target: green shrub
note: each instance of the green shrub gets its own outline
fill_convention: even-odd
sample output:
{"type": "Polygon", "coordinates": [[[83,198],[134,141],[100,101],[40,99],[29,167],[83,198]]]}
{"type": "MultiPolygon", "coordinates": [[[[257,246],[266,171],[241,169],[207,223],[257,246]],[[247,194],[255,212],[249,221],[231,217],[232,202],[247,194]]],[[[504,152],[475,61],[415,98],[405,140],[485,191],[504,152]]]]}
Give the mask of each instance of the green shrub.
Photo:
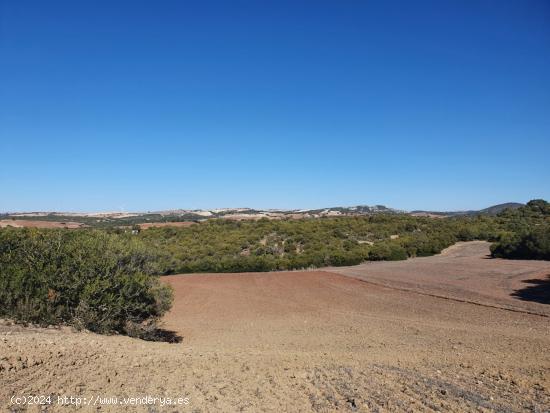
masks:
{"type": "Polygon", "coordinates": [[[372,246],[369,252],[368,259],[372,261],[386,260],[390,261],[405,260],[409,257],[408,256],[406,249],[399,245],[395,243],[385,242],[380,242],[372,246]]]}
{"type": "Polygon", "coordinates": [[[502,234],[499,241],[491,246],[491,253],[493,257],[516,259],[527,259],[550,260],[550,227],[541,227],[519,235],[515,234],[502,234]]]}
{"type": "Polygon", "coordinates": [[[138,324],[154,322],[169,309],[171,302],[171,290],[152,274],[157,271],[155,256],[135,238],[93,230],[75,230],[4,229],[0,231],[0,316],[12,318],[18,321],[45,324],[66,324],[102,333],[113,332],[125,333],[128,323],[138,324]]]}

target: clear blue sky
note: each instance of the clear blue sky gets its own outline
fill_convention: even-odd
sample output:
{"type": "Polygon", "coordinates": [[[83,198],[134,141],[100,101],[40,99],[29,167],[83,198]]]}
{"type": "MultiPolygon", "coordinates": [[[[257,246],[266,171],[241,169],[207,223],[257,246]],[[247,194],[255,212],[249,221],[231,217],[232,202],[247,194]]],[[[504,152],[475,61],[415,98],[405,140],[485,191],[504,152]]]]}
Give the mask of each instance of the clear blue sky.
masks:
{"type": "Polygon", "coordinates": [[[545,0],[489,1],[220,1],[32,1],[0,0],[0,211],[31,210],[145,210],[249,206],[261,208],[304,208],[339,205],[382,204],[398,208],[443,210],[479,208],[500,202],[550,198],[550,2],[545,0]]]}

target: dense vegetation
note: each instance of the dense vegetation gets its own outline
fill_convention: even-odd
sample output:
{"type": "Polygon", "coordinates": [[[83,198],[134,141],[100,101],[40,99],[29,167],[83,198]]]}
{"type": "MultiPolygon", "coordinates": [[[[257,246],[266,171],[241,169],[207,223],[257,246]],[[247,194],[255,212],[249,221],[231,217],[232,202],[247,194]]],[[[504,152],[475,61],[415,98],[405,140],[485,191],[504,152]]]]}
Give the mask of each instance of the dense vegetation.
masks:
{"type": "Polygon", "coordinates": [[[550,260],[550,228],[543,229],[541,228],[522,234],[505,237],[491,247],[493,257],[517,259],[527,259],[550,260]]]}
{"type": "Polygon", "coordinates": [[[507,210],[500,214],[498,218],[502,221],[506,222],[508,231],[501,233],[497,243],[493,244],[491,248],[492,255],[496,257],[518,259],[535,259],[550,260],[550,204],[542,200],[535,200],[529,202],[526,206],[515,210],[507,210]]]}
{"type": "Polygon", "coordinates": [[[483,215],[435,219],[404,214],[381,214],[365,216],[287,220],[234,221],[214,218],[188,227],[157,227],[138,232],[123,228],[65,230],[0,228],[0,317],[8,317],[19,321],[52,324],[64,323],[99,332],[116,332],[144,336],[154,331],[155,321],[169,309],[172,290],[159,282],[158,274],[201,272],[231,272],[299,269],[313,267],[351,265],[368,260],[401,260],[409,257],[433,255],[456,242],[478,239],[496,241],[491,250],[494,257],[537,259],[550,259],[550,203],[537,199],[518,209],[504,211],[495,216],[483,215]]]}
{"type": "Polygon", "coordinates": [[[155,332],[155,321],[169,309],[171,301],[171,290],[152,274],[159,271],[155,266],[157,260],[141,242],[130,237],[93,230],[82,231],[19,229],[5,229],[0,232],[0,316],[12,318],[18,321],[46,324],[67,324],[99,332],[118,332],[145,337],[155,332]]]}
{"type": "Polygon", "coordinates": [[[442,219],[420,218],[402,214],[296,220],[271,220],[247,221],[211,220],[185,228],[160,227],[142,231],[137,237],[159,253],[158,265],[162,273],[265,271],[295,269],[313,267],[351,265],[367,260],[398,260],[410,257],[432,255],[457,241],[494,238],[496,234],[493,227],[493,221],[487,217],[442,219]]]}

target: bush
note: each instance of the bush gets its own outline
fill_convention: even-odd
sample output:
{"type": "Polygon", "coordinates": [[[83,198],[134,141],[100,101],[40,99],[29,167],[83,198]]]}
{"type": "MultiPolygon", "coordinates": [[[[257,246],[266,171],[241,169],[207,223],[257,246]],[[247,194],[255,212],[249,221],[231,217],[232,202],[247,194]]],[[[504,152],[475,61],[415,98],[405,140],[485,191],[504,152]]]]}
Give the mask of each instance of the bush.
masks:
{"type": "Polygon", "coordinates": [[[500,237],[499,241],[491,246],[491,253],[493,257],[516,259],[529,259],[550,260],[550,227],[545,227],[536,229],[520,235],[510,234],[504,234],[500,237]]]}
{"type": "Polygon", "coordinates": [[[399,245],[393,243],[385,242],[381,242],[372,246],[369,252],[368,259],[374,261],[386,260],[393,261],[402,260],[406,260],[408,256],[406,249],[399,245]]]}
{"type": "Polygon", "coordinates": [[[158,270],[153,264],[157,258],[136,239],[123,235],[117,235],[95,230],[61,230],[7,229],[0,231],[0,316],[12,318],[17,321],[44,324],[65,324],[102,333],[114,332],[127,333],[127,325],[152,324],[170,308],[172,297],[170,287],[160,283],[159,277],[151,275],[158,270]]]}

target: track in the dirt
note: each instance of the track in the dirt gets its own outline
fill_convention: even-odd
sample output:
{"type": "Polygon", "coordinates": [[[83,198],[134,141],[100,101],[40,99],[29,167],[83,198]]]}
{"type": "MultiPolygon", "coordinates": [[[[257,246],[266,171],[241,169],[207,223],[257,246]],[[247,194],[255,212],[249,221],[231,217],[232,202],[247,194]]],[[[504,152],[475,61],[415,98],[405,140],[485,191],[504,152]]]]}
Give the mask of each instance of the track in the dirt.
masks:
{"type": "Polygon", "coordinates": [[[459,243],[437,256],[394,262],[373,262],[351,267],[334,267],[327,270],[365,281],[372,284],[397,290],[489,307],[546,317],[550,317],[550,307],[541,299],[521,299],[523,291],[530,288],[535,279],[546,285],[546,280],[550,275],[550,262],[544,261],[506,260],[489,258],[489,243],[481,241],[475,242],[459,243]]]}
{"type": "Polygon", "coordinates": [[[420,291],[409,288],[397,287],[382,283],[367,280],[359,277],[354,277],[364,283],[365,283],[393,290],[400,291],[437,298],[464,303],[485,307],[499,309],[507,311],[532,315],[548,318],[550,315],[546,314],[522,309],[505,307],[506,306],[493,305],[460,298],[446,296],[438,294],[434,294],[420,291]]]}

